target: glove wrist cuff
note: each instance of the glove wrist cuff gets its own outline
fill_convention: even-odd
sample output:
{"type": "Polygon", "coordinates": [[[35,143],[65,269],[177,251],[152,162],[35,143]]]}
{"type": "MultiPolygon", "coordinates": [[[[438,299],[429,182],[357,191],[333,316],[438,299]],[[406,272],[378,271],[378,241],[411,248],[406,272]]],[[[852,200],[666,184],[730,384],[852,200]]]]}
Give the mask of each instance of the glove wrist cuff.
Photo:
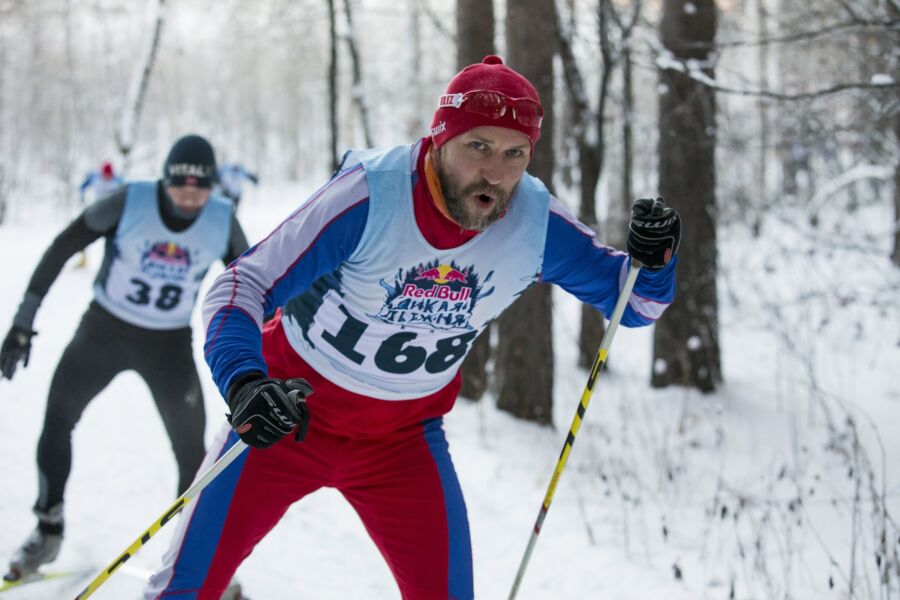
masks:
{"type": "Polygon", "coordinates": [[[229,384],[226,395],[226,400],[228,405],[231,410],[235,410],[233,404],[237,396],[240,389],[246,384],[252,381],[263,379],[266,377],[263,373],[256,371],[242,373],[234,377],[229,384]]]}
{"type": "Polygon", "coordinates": [[[42,296],[29,291],[24,296],[13,319],[13,325],[30,333],[33,332],[33,324],[38,310],[43,300],[42,296]]]}

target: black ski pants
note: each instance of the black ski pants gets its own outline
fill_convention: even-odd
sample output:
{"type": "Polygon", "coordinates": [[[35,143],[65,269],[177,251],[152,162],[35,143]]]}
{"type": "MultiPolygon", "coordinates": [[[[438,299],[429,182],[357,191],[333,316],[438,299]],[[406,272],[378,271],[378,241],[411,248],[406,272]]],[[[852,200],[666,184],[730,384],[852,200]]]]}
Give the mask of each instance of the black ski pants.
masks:
{"type": "Polygon", "coordinates": [[[39,470],[39,495],[34,509],[43,513],[63,500],[64,488],[70,472],[72,459],[71,434],[88,404],[121,372],[134,369],[148,385],[171,442],[179,470],[178,494],[189,486],[205,455],[204,441],[205,415],[201,386],[193,358],[190,328],[162,331],[145,329],[123,322],[93,301],[60,360],[51,382],[42,433],[37,447],[37,462],[39,470]]]}

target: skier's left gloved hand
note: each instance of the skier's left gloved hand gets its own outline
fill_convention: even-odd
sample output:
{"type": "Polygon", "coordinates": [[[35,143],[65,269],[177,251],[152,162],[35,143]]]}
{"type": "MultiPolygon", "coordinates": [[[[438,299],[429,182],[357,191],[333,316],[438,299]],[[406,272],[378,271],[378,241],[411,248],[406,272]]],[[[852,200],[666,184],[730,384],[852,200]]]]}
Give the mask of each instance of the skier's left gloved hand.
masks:
{"type": "Polygon", "coordinates": [[[241,376],[228,387],[227,400],[231,412],[228,419],[234,429],[246,444],[259,448],[266,448],[274,444],[297,427],[295,440],[300,441],[305,437],[309,422],[309,413],[305,399],[314,391],[306,380],[299,378],[283,380],[264,377],[261,373],[255,372],[241,376]]]}
{"type": "Polygon", "coordinates": [[[629,255],[642,263],[643,267],[652,270],[659,270],[666,266],[676,254],[680,243],[681,231],[680,217],[674,209],[667,206],[662,198],[650,199],[638,199],[632,206],[632,215],[627,242],[629,255]]]}
{"type": "Polygon", "coordinates": [[[7,379],[11,380],[17,368],[19,362],[23,362],[23,367],[27,367],[29,361],[31,346],[31,339],[36,333],[35,331],[23,328],[17,325],[13,325],[6,335],[0,347],[0,374],[7,379]]]}

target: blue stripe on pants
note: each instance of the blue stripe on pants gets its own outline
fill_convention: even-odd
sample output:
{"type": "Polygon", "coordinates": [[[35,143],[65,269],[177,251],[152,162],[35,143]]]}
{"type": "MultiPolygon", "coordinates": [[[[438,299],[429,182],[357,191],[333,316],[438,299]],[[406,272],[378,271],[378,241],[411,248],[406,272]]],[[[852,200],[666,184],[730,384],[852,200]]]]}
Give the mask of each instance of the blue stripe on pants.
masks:
{"type": "Polygon", "coordinates": [[[456,473],[449,452],[449,448],[442,426],[443,418],[437,418],[424,423],[424,436],[432,457],[438,469],[445,502],[449,549],[448,582],[448,596],[453,600],[469,600],[474,597],[473,586],[471,543],[465,503],[456,473]]]}
{"type": "MultiPolygon", "coordinates": [[[[203,490],[191,515],[191,521],[182,540],[173,578],[166,587],[166,592],[180,590],[197,590],[202,587],[217,547],[220,536],[231,504],[231,500],[249,453],[243,452],[203,490]]],[[[228,434],[227,442],[219,453],[221,457],[239,438],[233,431],[228,434]]],[[[180,598],[180,595],[166,596],[166,598],[180,598]]]]}

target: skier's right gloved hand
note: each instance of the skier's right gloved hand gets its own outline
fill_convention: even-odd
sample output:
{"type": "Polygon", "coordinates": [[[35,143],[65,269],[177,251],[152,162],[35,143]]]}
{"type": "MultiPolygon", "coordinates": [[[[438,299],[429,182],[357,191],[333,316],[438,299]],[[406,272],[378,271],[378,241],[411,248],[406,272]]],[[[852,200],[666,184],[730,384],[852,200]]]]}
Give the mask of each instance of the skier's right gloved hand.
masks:
{"type": "Polygon", "coordinates": [[[674,209],[667,206],[662,197],[654,199],[645,198],[635,201],[632,207],[632,214],[627,241],[628,252],[631,257],[641,262],[644,268],[651,270],[658,270],[664,268],[676,254],[680,243],[681,231],[680,217],[674,209]]]}
{"type": "Polygon", "coordinates": [[[264,377],[261,373],[256,372],[239,376],[229,387],[226,399],[232,414],[226,415],[233,428],[247,445],[259,448],[270,447],[297,427],[295,440],[300,441],[305,437],[309,422],[309,413],[305,399],[314,391],[306,380],[299,378],[283,380],[264,377]]]}
{"type": "Polygon", "coordinates": [[[6,335],[0,347],[0,374],[7,379],[12,379],[19,362],[23,362],[23,368],[28,366],[31,347],[31,339],[37,333],[30,329],[26,329],[16,325],[13,325],[6,335]]]}

